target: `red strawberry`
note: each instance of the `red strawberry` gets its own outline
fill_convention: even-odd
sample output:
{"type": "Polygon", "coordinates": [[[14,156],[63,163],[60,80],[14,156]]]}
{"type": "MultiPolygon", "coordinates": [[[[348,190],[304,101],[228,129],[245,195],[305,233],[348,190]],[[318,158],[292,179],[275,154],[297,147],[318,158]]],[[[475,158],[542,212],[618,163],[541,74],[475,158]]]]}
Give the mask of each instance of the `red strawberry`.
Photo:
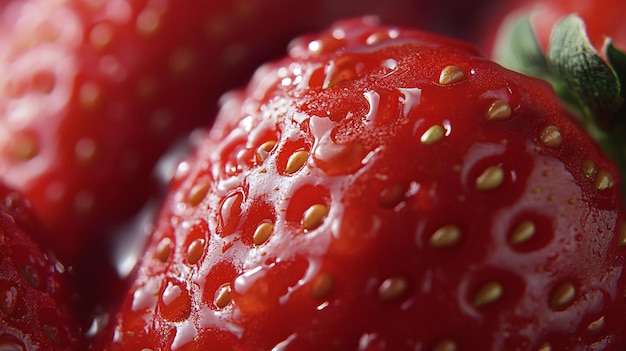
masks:
{"type": "Polygon", "coordinates": [[[20,194],[0,184],[0,350],[77,350],[79,338],[70,313],[70,303],[74,300],[68,284],[68,274],[64,267],[42,243],[41,229],[30,208],[20,194]]]}
{"type": "MultiPolygon", "coordinates": [[[[626,99],[626,31],[624,16],[626,12],[626,2],[609,0],[594,1],[590,0],[557,0],[539,1],[523,0],[507,6],[501,11],[507,14],[497,30],[490,28],[488,38],[492,37],[491,33],[497,33],[496,38],[487,40],[487,47],[492,47],[494,59],[505,66],[550,81],[564,101],[575,111],[575,115],[582,121],[616,162],[622,174],[626,173],[626,99]]],[[[626,197],[626,187],[622,191],[626,197]]]]}
{"type": "Polygon", "coordinates": [[[92,244],[102,232],[134,213],[153,190],[150,176],[155,162],[174,141],[195,126],[208,124],[217,99],[221,93],[240,84],[260,62],[283,53],[287,40],[304,29],[312,29],[339,16],[382,11],[385,19],[407,23],[431,23],[425,21],[434,6],[428,3],[422,11],[415,10],[421,5],[409,0],[393,0],[382,6],[379,1],[347,1],[338,6],[336,1],[308,2],[272,0],[259,3],[253,0],[224,1],[122,0],[72,0],[66,1],[34,0],[14,0],[2,5],[0,17],[0,112],[0,172],[11,185],[26,193],[47,226],[51,228],[63,257],[73,264],[81,257],[92,256],[86,246],[100,247],[101,243],[92,244]]]}
{"type": "Polygon", "coordinates": [[[131,290],[95,349],[222,350],[622,350],[626,345],[623,267],[625,262],[623,220],[616,170],[587,134],[571,121],[548,84],[507,70],[486,59],[468,44],[412,30],[380,26],[371,19],[338,24],[316,36],[301,37],[292,44],[289,57],[260,68],[246,89],[227,95],[213,130],[200,140],[196,154],[180,164],[131,290]]]}

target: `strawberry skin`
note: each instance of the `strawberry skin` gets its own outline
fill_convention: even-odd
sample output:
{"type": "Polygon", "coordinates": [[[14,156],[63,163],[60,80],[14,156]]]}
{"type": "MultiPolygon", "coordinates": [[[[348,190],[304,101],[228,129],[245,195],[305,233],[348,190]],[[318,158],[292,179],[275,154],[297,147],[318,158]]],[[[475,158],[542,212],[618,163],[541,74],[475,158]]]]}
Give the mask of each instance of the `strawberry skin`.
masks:
{"type": "Polygon", "coordinates": [[[225,96],[214,128],[198,139],[196,152],[178,166],[134,282],[120,309],[111,314],[111,327],[103,333],[93,349],[228,350],[621,350],[626,346],[623,266],[625,262],[623,216],[615,167],[563,108],[547,83],[506,70],[482,56],[469,44],[421,32],[381,26],[372,18],[339,23],[317,35],[300,37],[291,44],[288,57],[261,67],[245,89],[225,96]]]}
{"type": "Polygon", "coordinates": [[[0,184],[0,350],[77,350],[79,343],[78,333],[72,318],[70,307],[75,298],[70,289],[68,274],[64,267],[44,244],[45,238],[29,204],[16,192],[0,184]]]}

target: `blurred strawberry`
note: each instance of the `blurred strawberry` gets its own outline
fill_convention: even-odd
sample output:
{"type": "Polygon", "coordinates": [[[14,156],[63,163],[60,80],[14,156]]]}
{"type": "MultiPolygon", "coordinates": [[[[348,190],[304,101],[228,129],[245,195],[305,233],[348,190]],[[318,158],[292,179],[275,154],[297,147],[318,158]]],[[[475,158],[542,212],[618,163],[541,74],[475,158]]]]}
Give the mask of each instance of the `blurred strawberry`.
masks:
{"type": "Polygon", "coordinates": [[[63,265],[58,261],[44,242],[46,238],[41,232],[41,228],[30,207],[18,193],[0,184],[0,350],[33,350],[70,351],[77,350],[80,342],[77,328],[70,309],[75,297],[69,285],[68,274],[63,265]]]}

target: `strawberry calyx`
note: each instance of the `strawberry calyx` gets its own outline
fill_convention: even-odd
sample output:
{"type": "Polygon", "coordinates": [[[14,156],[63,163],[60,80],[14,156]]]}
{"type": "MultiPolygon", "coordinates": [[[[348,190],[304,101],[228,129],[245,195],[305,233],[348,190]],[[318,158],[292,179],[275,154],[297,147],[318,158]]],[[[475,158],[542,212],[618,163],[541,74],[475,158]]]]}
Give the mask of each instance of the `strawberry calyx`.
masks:
{"type": "MultiPolygon", "coordinates": [[[[494,47],[494,60],[507,67],[550,82],[563,102],[568,106],[593,138],[599,143],[607,154],[614,159],[622,175],[626,175],[626,106],[626,90],[623,85],[626,80],[626,54],[622,49],[615,46],[610,38],[606,38],[603,46],[598,50],[592,43],[587,33],[585,23],[580,16],[573,14],[563,17],[553,26],[547,46],[542,45],[538,34],[535,30],[532,11],[521,11],[512,15],[503,25],[494,47]]],[[[622,189],[622,193],[626,198],[626,189],[622,189]]]]}

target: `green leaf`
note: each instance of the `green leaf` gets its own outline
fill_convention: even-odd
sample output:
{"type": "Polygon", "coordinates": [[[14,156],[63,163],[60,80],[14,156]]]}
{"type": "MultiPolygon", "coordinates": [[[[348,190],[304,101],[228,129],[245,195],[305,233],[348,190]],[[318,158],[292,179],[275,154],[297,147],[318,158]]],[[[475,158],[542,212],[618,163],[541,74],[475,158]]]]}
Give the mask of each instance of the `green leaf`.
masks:
{"type": "Polygon", "coordinates": [[[621,105],[620,84],[617,74],[608,63],[603,60],[590,42],[586,32],[584,22],[577,15],[570,15],[561,20],[555,27],[551,36],[548,53],[548,63],[554,75],[560,78],[574,97],[578,100],[579,105],[587,117],[593,120],[598,127],[609,131],[614,123],[615,114],[621,105]]]}
{"type": "Polygon", "coordinates": [[[547,61],[537,41],[531,24],[529,12],[518,12],[510,15],[502,25],[494,46],[494,59],[504,66],[509,68],[532,76],[544,78],[548,77],[550,73],[547,61]]]}
{"type": "Polygon", "coordinates": [[[626,53],[614,46],[610,40],[607,40],[604,48],[605,56],[616,73],[619,81],[620,86],[621,106],[616,115],[616,120],[618,120],[622,123],[626,123],[626,90],[625,86],[626,82],[626,53]]]}

